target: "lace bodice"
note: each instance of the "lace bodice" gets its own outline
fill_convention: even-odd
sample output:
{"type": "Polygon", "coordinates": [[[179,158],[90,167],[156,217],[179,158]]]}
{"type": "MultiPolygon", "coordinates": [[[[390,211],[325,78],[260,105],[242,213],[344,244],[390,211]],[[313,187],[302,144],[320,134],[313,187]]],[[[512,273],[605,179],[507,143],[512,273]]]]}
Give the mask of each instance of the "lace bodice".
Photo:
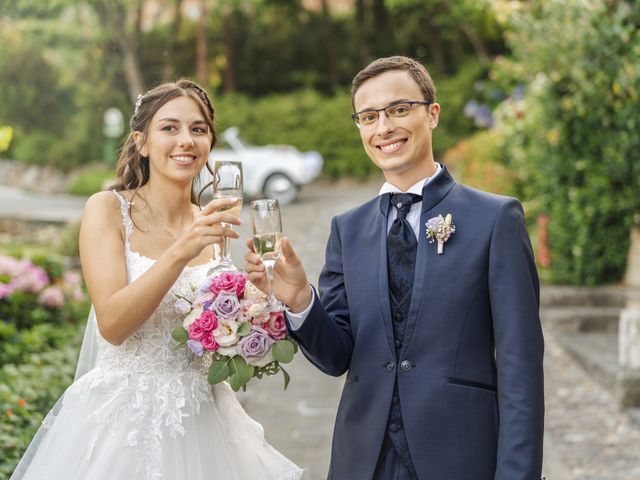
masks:
{"type": "MultiPolygon", "coordinates": [[[[170,374],[181,375],[187,373],[205,375],[207,366],[201,358],[186,350],[172,351],[176,344],[171,336],[172,330],[181,324],[182,318],[174,310],[174,305],[179,296],[190,298],[193,292],[204,280],[207,272],[212,266],[212,262],[203,265],[192,267],[187,266],[151,316],[137,331],[119,346],[114,346],[98,335],[98,349],[96,366],[107,370],[123,370],[143,374],[170,374]]],[[[129,212],[129,202],[121,195],[114,191],[121,203],[121,210],[125,232],[125,258],[128,283],[131,283],[143,274],[152,266],[155,261],[131,249],[130,241],[133,225],[129,212]]]]}
{"type": "MultiPolygon", "coordinates": [[[[185,435],[182,418],[198,414],[202,404],[214,403],[214,395],[207,381],[207,358],[197,356],[185,348],[174,351],[176,344],[171,335],[173,329],[181,324],[181,316],[175,312],[174,305],[179,295],[189,298],[193,287],[197,288],[213,265],[213,261],[200,266],[186,267],[153,313],[139,329],[119,346],[112,345],[101,336],[96,328],[97,353],[95,367],[71,386],[65,394],[65,399],[78,401],[89,392],[99,392],[103,400],[87,419],[92,432],[85,455],[88,462],[94,454],[96,442],[108,432],[124,427],[127,431],[127,445],[140,447],[139,471],[144,472],[141,478],[160,479],[161,440],[165,434],[173,437],[185,435]]],[[[125,258],[128,283],[134,282],[156,262],[132,250],[129,239],[133,229],[133,224],[129,214],[129,201],[114,191],[120,202],[125,234],[125,258]]],[[[215,389],[218,400],[233,405],[235,401],[227,384],[215,389]]],[[[44,424],[54,419],[50,416],[44,424]]]]}

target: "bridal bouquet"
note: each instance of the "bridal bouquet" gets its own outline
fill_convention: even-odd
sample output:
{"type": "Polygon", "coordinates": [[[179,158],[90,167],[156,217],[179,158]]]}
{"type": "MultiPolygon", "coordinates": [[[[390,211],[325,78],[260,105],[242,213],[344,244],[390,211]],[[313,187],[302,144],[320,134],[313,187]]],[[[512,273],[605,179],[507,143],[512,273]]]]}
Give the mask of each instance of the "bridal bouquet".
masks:
{"type": "Polygon", "coordinates": [[[180,344],[175,348],[187,348],[199,356],[206,355],[212,356],[207,379],[211,385],[227,380],[234,391],[244,388],[253,377],[283,373],[285,390],[290,380],[288,373],[282,368],[282,364],[292,362],[298,346],[288,337],[283,310],[267,311],[265,295],[249,283],[242,272],[224,272],[210,277],[198,288],[191,292],[192,299],[180,295],[175,304],[175,311],[184,316],[183,325],[172,332],[172,336],[180,344]]]}

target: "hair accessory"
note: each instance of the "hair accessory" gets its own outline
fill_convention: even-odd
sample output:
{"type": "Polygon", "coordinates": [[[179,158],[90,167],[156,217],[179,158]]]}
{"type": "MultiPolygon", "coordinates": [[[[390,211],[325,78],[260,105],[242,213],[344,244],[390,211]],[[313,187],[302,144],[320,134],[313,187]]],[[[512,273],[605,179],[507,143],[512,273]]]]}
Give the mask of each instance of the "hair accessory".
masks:
{"type": "Polygon", "coordinates": [[[146,93],[142,94],[138,94],[135,104],[134,111],[134,115],[138,113],[139,108],[144,98],[149,92],[148,90],[146,93]]]}

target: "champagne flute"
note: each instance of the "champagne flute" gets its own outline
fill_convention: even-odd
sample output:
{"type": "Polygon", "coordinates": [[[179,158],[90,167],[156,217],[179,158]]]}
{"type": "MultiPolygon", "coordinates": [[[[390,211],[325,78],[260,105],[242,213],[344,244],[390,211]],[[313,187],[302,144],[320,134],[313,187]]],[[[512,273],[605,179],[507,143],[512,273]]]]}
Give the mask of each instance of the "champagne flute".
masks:
{"type": "Polygon", "coordinates": [[[273,271],[277,258],[280,253],[280,241],[282,233],[282,227],[280,207],[278,200],[272,199],[264,199],[251,202],[250,209],[254,250],[260,258],[266,269],[268,285],[267,290],[268,298],[266,307],[268,311],[274,311],[282,309],[282,305],[275,297],[273,290],[273,271]]]}
{"type": "MultiPolygon", "coordinates": [[[[223,160],[219,160],[214,162],[213,183],[213,199],[227,198],[231,198],[236,201],[224,207],[219,211],[228,211],[234,215],[239,216],[243,200],[243,178],[242,163],[238,161],[223,160]]],[[[209,272],[214,273],[226,271],[239,271],[234,265],[230,256],[230,238],[225,237],[223,242],[222,257],[220,263],[209,272]]],[[[227,228],[232,228],[232,224],[222,223],[227,228]]]]}

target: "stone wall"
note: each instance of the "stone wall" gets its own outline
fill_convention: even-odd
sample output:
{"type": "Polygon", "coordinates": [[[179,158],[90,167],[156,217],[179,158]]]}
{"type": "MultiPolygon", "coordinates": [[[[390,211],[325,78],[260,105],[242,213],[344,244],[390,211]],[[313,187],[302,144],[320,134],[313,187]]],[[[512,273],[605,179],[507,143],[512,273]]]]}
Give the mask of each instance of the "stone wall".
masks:
{"type": "Polygon", "coordinates": [[[28,165],[15,161],[0,159],[0,184],[10,186],[24,190],[41,192],[42,193],[64,193],[69,181],[70,175],[51,167],[35,165],[28,165]]]}

